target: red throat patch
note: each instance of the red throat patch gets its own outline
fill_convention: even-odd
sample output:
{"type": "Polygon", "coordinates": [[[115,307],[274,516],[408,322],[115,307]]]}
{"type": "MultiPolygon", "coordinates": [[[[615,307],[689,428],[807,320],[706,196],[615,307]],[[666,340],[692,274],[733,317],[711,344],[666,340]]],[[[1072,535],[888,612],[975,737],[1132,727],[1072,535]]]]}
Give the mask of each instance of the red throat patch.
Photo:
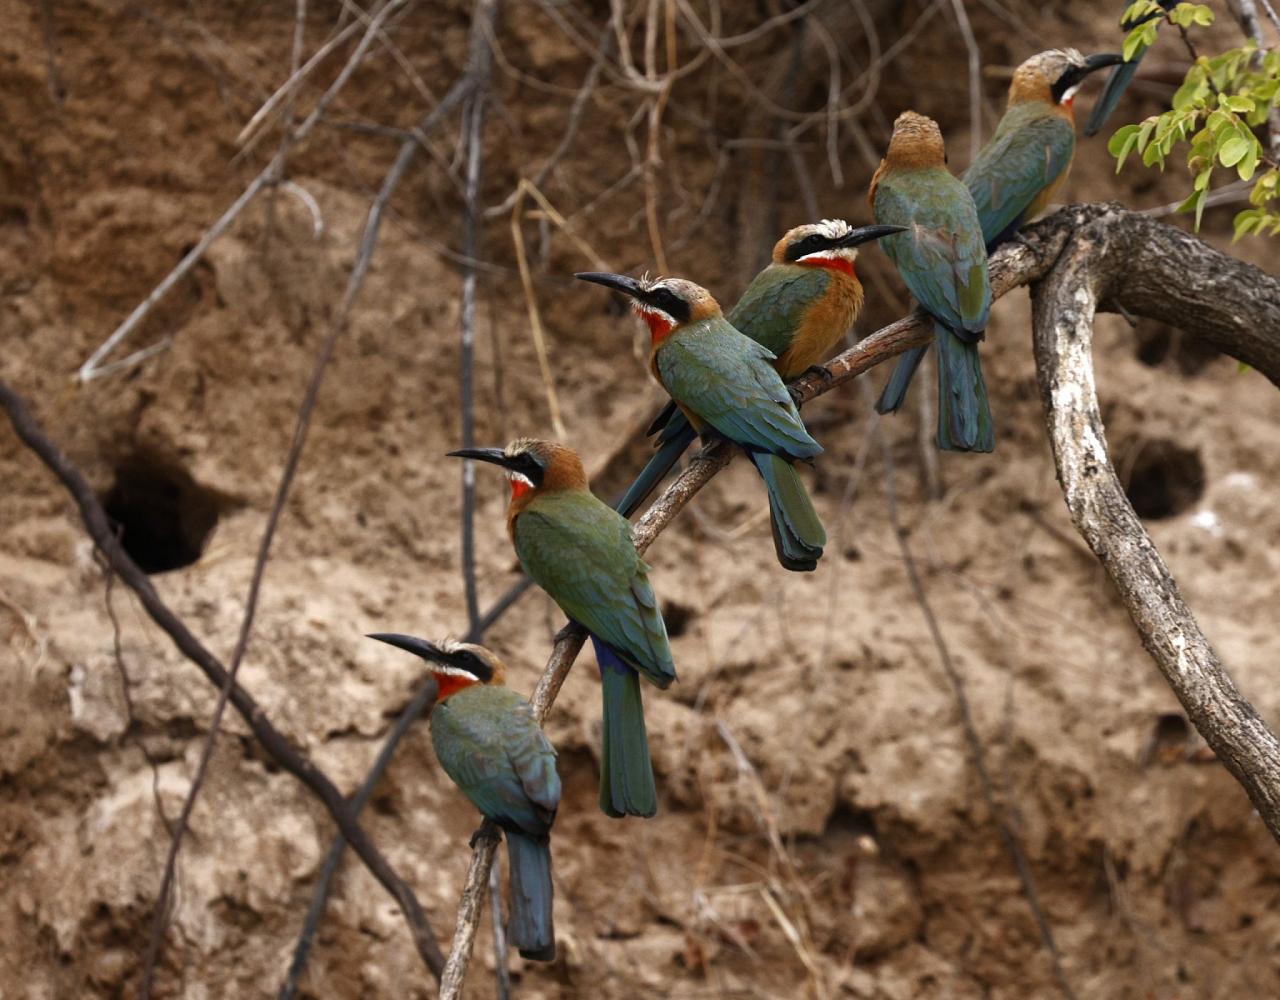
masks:
{"type": "Polygon", "coordinates": [[[438,685],[437,703],[442,702],[457,692],[478,682],[472,679],[452,674],[432,673],[438,685]]]}
{"type": "Polygon", "coordinates": [[[665,315],[644,309],[639,311],[639,314],[649,327],[653,344],[658,344],[670,334],[674,327],[665,315]]]}
{"type": "Polygon", "coordinates": [[[527,481],[517,478],[512,478],[509,480],[511,491],[511,500],[516,500],[532,492],[532,487],[527,481]]]}
{"type": "Polygon", "coordinates": [[[799,261],[804,266],[823,268],[841,272],[856,278],[855,270],[853,261],[840,257],[816,257],[811,260],[799,261]]]}

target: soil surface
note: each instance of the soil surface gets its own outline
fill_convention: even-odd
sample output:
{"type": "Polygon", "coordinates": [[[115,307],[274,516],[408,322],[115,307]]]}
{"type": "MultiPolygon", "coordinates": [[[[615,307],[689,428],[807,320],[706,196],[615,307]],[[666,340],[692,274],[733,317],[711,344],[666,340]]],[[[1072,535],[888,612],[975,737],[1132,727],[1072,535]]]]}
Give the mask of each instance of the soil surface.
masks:
{"type": "MultiPolygon", "coordinates": [[[[571,675],[548,721],[565,786],[554,842],[560,959],[548,967],[511,960],[516,997],[1059,997],[1049,951],[990,804],[1022,844],[1064,977],[1078,997],[1262,997],[1280,984],[1280,854],[1243,793],[1193,733],[1065,512],[1046,443],[1030,348],[1026,292],[999,301],[982,354],[999,436],[994,455],[935,455],[922,378],[905,413],[875,422],[869,415],[884,372],[825,396],[804,413],[827,452],[807,476],[832,540],[816,574],[787,574],[776,565],[758,482],[743,461],[719,475],[648,552],[681,672],[678,686],[645,697],[662,805],[653,821],[609,821],[596,810],[600,692],[589,653],[571,675]],[[959,679],[992,787],[984,791],[950,680],[908,581],[892,522],[891,496],[959,679]]],[[[79,386],[73,373],[281,149],[278,120],[245,151],[239,130],[290,74],[295,4],[2,3],[0,46],[0,371],[102,495],[164,599],[222,659],[232,656],[260,538],[318,350],[337,312],[371,200],[407,134],[458,77],[465,61],[469,3],[405,4],[309,137],[288,152],[287,184],[255,199],[112,357],[168,339],[147,362],[79,386]]],[[[659,404],[636,323],[571,271],[655,267],[654,227],[670,273],[692,276],[731,303],[782,230],[819,214],[869,222],[864,193],[895,113],[910,105],[941,120],[957,172],[971,153],[967,59],[949,4],[818,4],[814,16],[741,40],[778,11],[772,4],[726,5],[707,29],[737,42],[716,56],[681,19],[675,57],[688,71],[664,98],[650,162],[654,89],[645,90],[645,4],[628,4],[629,61],[611,43],[595,90],[575,105],[609,16],[605,4],[511,5],[500,29],[484,147],[479,297],[475,370],[477,442],[555,435],[548,390],[601,495],[613,496],[648,453],[640,434],[659,404]],[[566,148],[521,206],[521,227],[552,378],[543,378],[505,200],[566,142],[566,148]],[[821,110],[832,81],[827,43],[837,46],[843,102],[869,101],[837,124],[768,109],[821,110]],[[877,71],[858,76],[901,38],[910,41],[877,71]]],[[[347,790],[354,790],[422,676],[412,659],[361,637],[380,629],[438,637],[465,632],[459,466],[442,455],[459,442],[461,160],[456,113],[432,134],[391,203],[370,272],[333,356],[273,549],[240,679],[278,727],[347,790]]],[[[0,999],[133,996],[169,838],[208,729],[216,692],[98,564],[70,499],[4,423],[0,438],[0,999]]],[[[1280,723],[1276,604],[1280,397],[1264,378],[1150,323],[1103,317],[1095,357],[1111,454],[1203,629],[1263,718],[1280,723]]],[[[275,995],[334,828],[314,798],[269,760],[230,712],[184,845],[156,996],[218,999],[275,995]]],[[[406,737],[362,821],[420,898],[446,948],[477,815],[435,765],[425,720],[406,737]]],[[[434,996],[393,901],[349,858],[320,930],[302,993],[316,998],[434,996]]],[[[981,133],[995,127],[1010,67],[1046,44],[1118,48],[1114,1],[1075,4],[967,3],[983,64],[981,133]]],[[[1186,195],[1184,172],[1115,171],[1102,137],[1084,142],[1063,197],[1159,208],[1186,195]]],[[[563,618],[535,589],[488,634],[518,689],[531,690],[563,618]]],[[[503,524],[506,485],[478,469],[477,564],[482,606],[517,579],[503,524]]],[[[1112,124],[1138,120],[1167,101],[1187,60],[1173,37],[1162,40],[1112,124]]],[[[908,298],[885,256],[869,247],[859,261],[869,298],[859,336],[902,314],[908,298]]],[[[1205,237],[1275,272],[1275,242],[1228,243],[1234,204],[1206,212],[1205,237]]],[[[345,41],[282,107],[300,122],[351,55],[345,41]]],[[[304,4],[303,60],[345,23],[338,3],[304,4]]],[[[487,928],[479,939],[467,996],[491,996],[493,961],[487,928]]],[[[1205,46],[1235,44],[1234,23],[1221,17],[1205,46]]],[[[668,66],[660,5],[652,67],[668,66]]]]}

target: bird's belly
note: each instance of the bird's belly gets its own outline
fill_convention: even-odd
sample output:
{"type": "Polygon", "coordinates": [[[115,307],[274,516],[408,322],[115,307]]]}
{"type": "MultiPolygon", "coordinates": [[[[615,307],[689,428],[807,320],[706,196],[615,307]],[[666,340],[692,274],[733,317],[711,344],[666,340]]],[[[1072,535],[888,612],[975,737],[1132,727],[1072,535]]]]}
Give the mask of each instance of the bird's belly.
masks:
{"type": "Polygon", "coordinates": [[[789,346],[779,357],[774,366],[784,380],[789,381],[802,375],[811,367],[819,364],[829,356],[832,349],[841,339],[857,318],[863,298],[861,285],[842,281],[832,283],[831,289],[808,309],[789,346]]]}

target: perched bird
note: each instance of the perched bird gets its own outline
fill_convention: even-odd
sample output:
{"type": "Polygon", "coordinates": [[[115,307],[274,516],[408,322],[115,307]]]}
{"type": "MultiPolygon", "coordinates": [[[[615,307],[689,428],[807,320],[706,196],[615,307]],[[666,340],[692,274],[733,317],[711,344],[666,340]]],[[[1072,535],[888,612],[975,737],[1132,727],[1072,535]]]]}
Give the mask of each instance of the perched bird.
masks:
{"type": "MultiPolygon", "coordinates": [[[[790,381],[819,365],[855,321],[863,305],[863,289],[854,267],[860,245],[900,231],[902,227],[884,226],[853,227],[843,220],[834,219],[792,228],[774,245],[771,263],[757,274],[726,318],[731,325],[776,355],[773,366],[784,381],[790,381]]],[[[650,435],[660,432],[657,452],[618,504],[619,512],[630,517],[697,435],[673,401],[661,412],[648,431],[650,435]]]]}
{"type": "Polygon", "coordinates": [[[780,563],[789,570],[814,570],[826,541],[825,532],[793,464],[797,460],[815,457],[822,447],[808,434],[785,384],[771,365],[777,359],[772,351],[740,333],[726,319],[709,291],[687,280],[675,278],[648,280],[601,272],[583,272],[575,276],[628,294],[635,310],[651,331],[650,370],[698,433],[713,430],[744,449],[764,481],[768,493],[775,546],[780,563]]]}
{"type": "MultiPolygon", "coordinates": [[[[1123,61],[1114,67],[1109,74],[1102,93],[1092,110],[1084,129],[1085,136],[1093,136],[1100,130],[1117,105],[1136,74],[1139,65],[1147,50],[1142,48],[1131,61],[1123,61]]],[[[1131,21],[1125,20],[1122,13],[1120,26],[1127,32],[1143,24],[1161,17],[1176,6],[1179,0],[1157,0],[1161,10],[1150,12],[1131,21]]],[[[1127,11],[1132,0],[1125,0],[1121,11],[1127,11]]]]}
{"type": "MultiPolygon", "coordinates": [[[[907,110],[897,117],[887,153],[871,181],[869,199],[878,222],[907,226],[909,231],[885,238],[881,246],[894,262],[912,294],[934,321],[939,357],[939,411],[937,441],[941,449],[990,452],[994,446],[994,435],[977,345],[984,335],[991,301],[986,255],[978,215],[968,189],[948,171],[942,134],[934,120],[907,110]]],[[[905,369],[900,362],[876,407],[882,414],[899,408],[915,366],[905,369]]]]}
{"type": "Polygon", "coordinates": [[[1012,237],[1019,227],[1032,219],[1051,203],[1067,177],[1075,147],[1073,99],[1078,88],[1089,73],[1123,62],[1120,54],[1106,53],[1085,57],[1073,49],[1043,51],[1020,64],[1010,86],[1006,111],[991,139],[982,148],[963,178],[974,199],[988,251],[1012,237]]]}
{"type": "Polygon", "coordinates": [[[439,688],[430,719],[433,749],[443,769],[482,814],[503,829],[508,848],[510,897],[507,936],[525,959],[553,962],[556,952],[552,910],[553,894],[549,837],[561,796],[561,784],[556,768],[556,752],[537,723],[529,702],[505,686],[505,666],[492,652],[479,645],[445,642],[438,645],[406,635],[382,633],[369,636],[424,658],[439,688]]]}
{"type": "Polygon", "coordinates": [[[637,554],[628,521],[591,493],[580,457],[566,445],[520,438],[503,448],[462,449],[448,454],[496,464],[505,470],[512,490],[507,515],[508,532],[524,571],[574,620],[590,633],[602,678],[603,726],[600,808],[610,816],[652,816],[658,807],[637,671],[657,687],[666,689],[676,678],[667,632],[648,574],[648,567],[637,554]]]}
{"type": "MultiPolygon", "coordinates": [[[[1075,146],[1073,100],[1080,83],[1092,72],[1122,60],[1117,54],[1100,54],[1086,58],[1073,49],[1043,51],[1018,66],[1009,89],[1007,109],[990,141],[981,150],[963,178],[975,204],[988,254],[1049,205],[1067,177],[1075,146]]],[[[926,346],[903,353],[878,404],[882,413],[899,409],[926,346]]]]}

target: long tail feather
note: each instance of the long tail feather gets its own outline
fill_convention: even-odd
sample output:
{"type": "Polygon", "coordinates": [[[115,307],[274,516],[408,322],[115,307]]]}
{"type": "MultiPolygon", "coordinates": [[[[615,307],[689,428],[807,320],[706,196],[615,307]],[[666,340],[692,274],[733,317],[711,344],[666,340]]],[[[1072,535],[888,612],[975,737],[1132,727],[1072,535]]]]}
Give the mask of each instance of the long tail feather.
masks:
{"type": "Polygon", "coordinates": [[[826,534],[802,481],[791,463],[780,457],[765,452],[751,451],[750,456],[765,483],[769,498],[771,519],[776,551],[780,562],[787,569],[798,571],[814,571],[826,543],[826,534]]]}
{"type": "Polygon", "coordinates": [[[548,837],[535,838],[518,831],[506,830],[509,866],[510,912],[507,932],[511,943],[525,959],[548,962],[555,960],[556,948],[553,921],[553,890],[551,874],[551,857],[548,837]]]}
{"type": "Polygon", "coordinates": [[[938,444],[943,450],[989,452],[994,449],[994,437],[988,399],[977,345],[964,342],[939,322],[935,327],[935,337],[939,353],[939,393],[938,444]]]}
{"type": "Polygon", "coordinates": [[[652,817],[657,811],[656,786],[650,757],[638,674],[605,643],[592,634],[591,638],[602,677],[603,727],[599,802],[601,810],[611,817],[632,816],[652,817]]]}
{"type": "Polygon", "coordinates": [[[883,414],[895,412],[902,406],[912,379],[928,348],[926,345],[903,353],[896,364],[891,376],[875,406],[876,411],[883,414]]]}
{"type": "Polygon", "coordinates": [[[662,436],[665,440],[617,504],[616,509],[625,517],[630,517],[644,502],[673,466],[697,435],[682,414],[677,412],[665,426],[662,436]]]}
{"type": "Polygon", "coordinates": [[[1115,66],[1109,74],[1103,90],[1092,110],[1084,129],[1085,136],[1093,136],[1101,129],[1118,104],[1137,72],[1140,55],[1138,59],[1115,66]]]}

